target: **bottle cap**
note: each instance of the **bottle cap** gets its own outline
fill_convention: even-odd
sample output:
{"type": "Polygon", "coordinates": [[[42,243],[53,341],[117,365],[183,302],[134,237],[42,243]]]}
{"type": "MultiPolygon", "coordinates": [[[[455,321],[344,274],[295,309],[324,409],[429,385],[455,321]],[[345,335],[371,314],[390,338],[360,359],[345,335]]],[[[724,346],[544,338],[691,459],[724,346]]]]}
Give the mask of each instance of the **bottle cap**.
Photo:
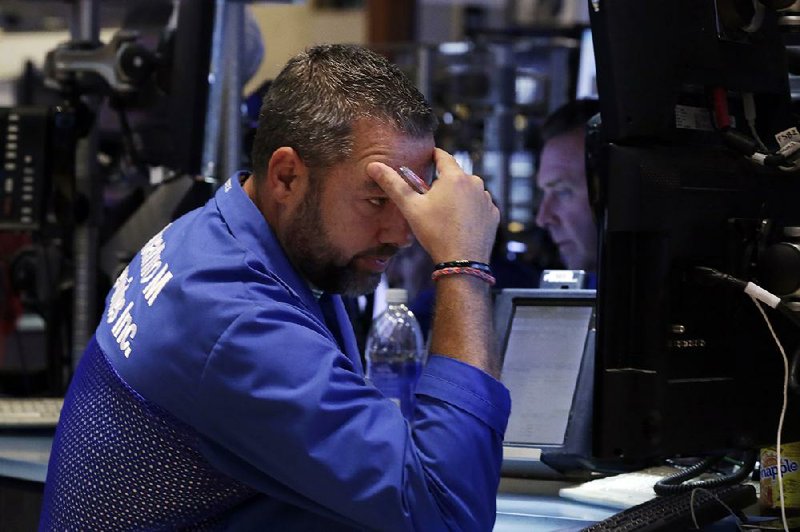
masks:
{"type": "Polygon", "coordinates": [[[398,288],[389,288],[386,292],[386,300],[387,304],[405,304],[408,298],[406,289],[398,288]]]}

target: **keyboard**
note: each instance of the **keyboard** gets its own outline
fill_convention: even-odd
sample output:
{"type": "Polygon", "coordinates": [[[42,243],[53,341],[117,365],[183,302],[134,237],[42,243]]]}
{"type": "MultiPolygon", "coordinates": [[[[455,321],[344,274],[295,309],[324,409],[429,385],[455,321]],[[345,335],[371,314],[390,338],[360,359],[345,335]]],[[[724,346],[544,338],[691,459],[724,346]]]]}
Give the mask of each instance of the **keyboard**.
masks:
{"type": "Polygon", "coordinates": [[[0,429],[13,428],[51,428],[57,425],[63,403],[63,398],[48,397],[50,398],[0,398],[0,429]]]}
{"type": "MultiPolygon", "coordinates": [[[[609,531],[622,532],[679,531],[695,529],[695,524],[690,507],[692,491],[684,493],[657,497],[641,504],[627,509],[591,526],[584,528],[582,532],[598,532],[609,531]]],[[[752,485],[742,484],[722,487],[696,490],[693,501],[694,513],[697,524],[701,527],[727,517],[731,513],[720,501],[724,502],[731,510],[739,510],[757,502],[756,490],[752,485]]]]}

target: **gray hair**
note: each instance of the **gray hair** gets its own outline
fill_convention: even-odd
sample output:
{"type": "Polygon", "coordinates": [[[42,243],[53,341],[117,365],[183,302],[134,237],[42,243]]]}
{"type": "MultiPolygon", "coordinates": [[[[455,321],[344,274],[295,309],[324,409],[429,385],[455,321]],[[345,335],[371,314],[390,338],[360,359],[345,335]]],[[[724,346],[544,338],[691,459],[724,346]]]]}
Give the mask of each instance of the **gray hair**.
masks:
{"type": "Polygon", "coordinates": [[[423,96],[399,68],[380,55],[360,46],[335,44],[315,46],[297,55],[290,60],[270,86],[263,100],[251,157],[256,178],[263,174],[274,151],[283,146],[292,147],[307,165],[313,168],[327,168],[350,157],[353,145],[352,132],[356,120],[364,118],[382,121],[396,128],[400,133],[417,138],[432,135],[438,124],[438,120],[423,96]]]}

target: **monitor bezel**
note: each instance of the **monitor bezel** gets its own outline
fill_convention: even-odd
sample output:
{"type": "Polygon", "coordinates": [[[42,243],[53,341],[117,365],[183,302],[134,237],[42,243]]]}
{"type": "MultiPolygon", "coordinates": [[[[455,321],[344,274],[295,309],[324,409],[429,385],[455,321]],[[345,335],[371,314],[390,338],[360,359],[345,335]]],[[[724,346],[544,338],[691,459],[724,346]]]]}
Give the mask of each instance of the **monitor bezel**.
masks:
{"type": "MultiPolygon", "coordinates": [[[[560,306],[588,306],[593,310],[586,331],[581,364],[579,369],[563,443],[559,444],[531,442],[503,442],[504,454],[502,473],[504,477],[547,478],[561,478],[585,472],[586,458],[591,455],[591,428],[594,372],[596,291],[591,289],[556,289],[510,288],[501,291],[495,296],[494,314],[497,348],[504,362],[515,311],[520,306],[541,305],[560,306]]],[[[512,410],[519,409],[521,405],[512,405],[512,410]]]]}

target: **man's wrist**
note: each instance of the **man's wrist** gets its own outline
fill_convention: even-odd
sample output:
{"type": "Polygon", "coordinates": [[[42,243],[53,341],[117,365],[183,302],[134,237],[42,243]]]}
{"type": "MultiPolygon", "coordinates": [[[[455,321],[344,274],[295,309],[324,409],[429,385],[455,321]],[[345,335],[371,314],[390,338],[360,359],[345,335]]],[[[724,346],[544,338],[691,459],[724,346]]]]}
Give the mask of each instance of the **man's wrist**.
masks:
{"type": "Polygon", "coordinates": [[[495,285],[496,281],[488,264],[480,262],[470,261],[451,261],[437,264],[432,272],[431,279],[438,282],[441,279],[449,276],[460,275],[465,275],[477,278],[491,286],[495,285]]]}

